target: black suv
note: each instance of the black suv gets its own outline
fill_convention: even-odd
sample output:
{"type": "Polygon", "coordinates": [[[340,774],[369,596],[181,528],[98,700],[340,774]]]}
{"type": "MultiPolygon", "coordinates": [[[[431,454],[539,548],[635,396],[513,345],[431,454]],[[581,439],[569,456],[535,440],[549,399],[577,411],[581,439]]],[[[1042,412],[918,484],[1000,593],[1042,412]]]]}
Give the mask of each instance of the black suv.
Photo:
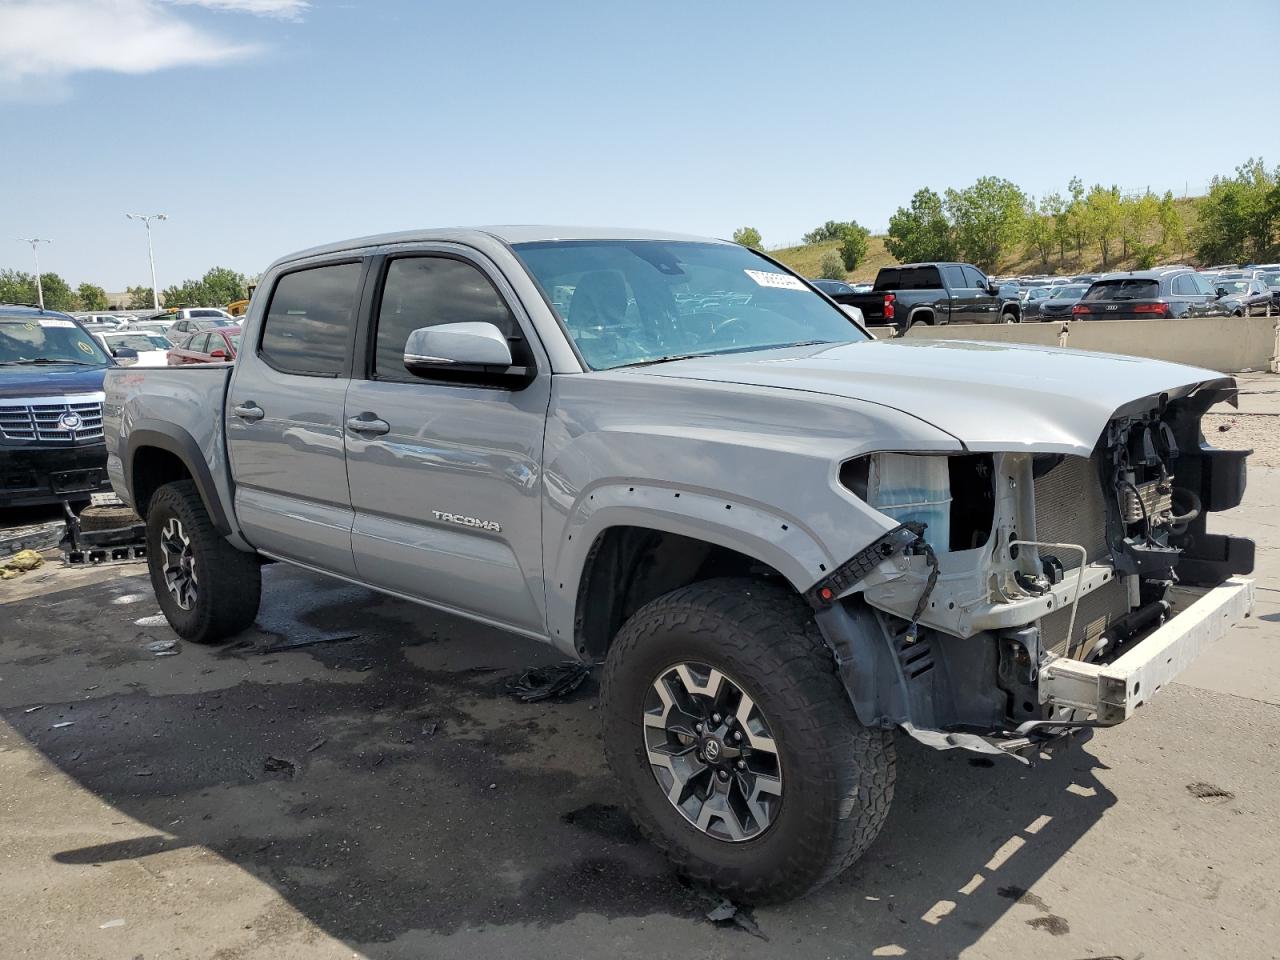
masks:
{"type": "Polygon", "coordinates": [[[1192,269],[1182,267],[1109,274],[1094,282],[1072,309],[1073,319],[1097,320],[1182,318],[1229,315],[1230,308],[1211,285],[1192,269]]]}
{"type": "Polygon", "coordinates": [[[87,502],[94,492],[111,490],[105,471],[106,457],[102,421],[104,371],[115,363],[95,339],[68,315],[31,307],[0,304],[0,508],[62,501],[87,502]]]}

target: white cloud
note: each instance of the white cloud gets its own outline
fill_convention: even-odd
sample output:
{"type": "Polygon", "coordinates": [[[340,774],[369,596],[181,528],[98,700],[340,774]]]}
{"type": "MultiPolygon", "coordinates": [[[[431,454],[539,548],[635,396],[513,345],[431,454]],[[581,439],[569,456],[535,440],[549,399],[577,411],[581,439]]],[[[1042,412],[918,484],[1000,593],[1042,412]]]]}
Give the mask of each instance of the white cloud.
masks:
{"type": "Polygon", "coordinates": [[[66,93],[66,79],[75,74],[94,71],[141,74],[178,67],[215,65],[245,57],[261,49],[255,44],[223,37],[183,18],[174,8],[175,4],[293,19],[309,5],[303,0],[101,0],[0,0],[0,98],[48,98],[66,93]]]}
{"type": "Polygon", "coordinates": [[[283,19],[298,19],[310,5],[309,0],[168,0],[170,3],[203,7],[214,10],[240,12],[283,19]]]}

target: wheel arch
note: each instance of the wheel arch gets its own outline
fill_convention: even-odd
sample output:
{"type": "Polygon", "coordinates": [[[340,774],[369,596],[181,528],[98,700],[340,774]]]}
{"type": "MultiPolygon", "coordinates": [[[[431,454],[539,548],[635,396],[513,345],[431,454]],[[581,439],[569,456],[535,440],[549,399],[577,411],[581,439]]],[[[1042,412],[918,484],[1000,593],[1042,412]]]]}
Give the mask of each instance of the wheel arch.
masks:
{"type": "Polygon", "coordinates": [[[603,656],[621,624],[644,603],[681,586],[724,575],[752,575],[783,582],[799,594],[835,566],[830,556],[803,525],[763,507],[722,495],[661,488],[621,485],[596,489],[582,499],[588,506],[566,526],[557,563],[552,564],[548,586],[550,636],[559,646],[587,659],[603,656]],[[656,500],[670,501],[664,510],[657,507],[656,500]]]}
{"type": "Polygon", "coordinates": [[[127,437],[125,454],[122,458],[125,481],[137,513],[145,519],[151,499],[159,488],[169,482],[185,479],[193,481],[216,530],[225,536],[233,532],[206,460],[197,442],[187,431],[173,425],[143,425],[132,428],[127,437]]]}

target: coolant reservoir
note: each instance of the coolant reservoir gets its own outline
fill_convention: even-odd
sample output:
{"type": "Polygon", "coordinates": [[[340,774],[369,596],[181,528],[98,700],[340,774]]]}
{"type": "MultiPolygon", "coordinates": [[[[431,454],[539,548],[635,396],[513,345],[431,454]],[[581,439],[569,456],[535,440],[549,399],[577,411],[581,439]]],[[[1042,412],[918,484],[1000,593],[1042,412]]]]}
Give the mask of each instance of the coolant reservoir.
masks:
{"type": "Polygon", "coordinates": [[[871,458],[868,479],[868,504],[900,522],[914,521],[926,524],[925,539],[938,552],[949,551],[951,498],[947,457],[901,454],[878,454],[871,458]]]}

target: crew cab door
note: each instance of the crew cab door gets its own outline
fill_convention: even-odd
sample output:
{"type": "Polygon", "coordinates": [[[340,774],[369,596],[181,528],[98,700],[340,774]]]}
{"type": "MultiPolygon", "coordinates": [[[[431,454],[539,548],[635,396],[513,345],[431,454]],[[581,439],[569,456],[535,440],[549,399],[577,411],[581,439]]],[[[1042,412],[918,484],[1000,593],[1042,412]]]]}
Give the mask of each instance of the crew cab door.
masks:
{"type": "Polygon", "coordinates": [[[345,403],[345,442],[354,516],[352,542],[359,579],[378,587],[541,637],[546,631],[541,538],[541,456],[550,389],[549,368],[517,297],[495,266],[467,246],[438,244],[387,253],[373,268],[359,373],[354,375],[345,403]],[[542,371],[529,383],[505,387],[461,376],[435,382],[408,373],[403,362],[406,340],[414,329],[464,321],[493,323],[506,335],[516,361],[542,371]]]}
{"type": "Polygon", "coordinates": [[[278,275],[256,328],[245,331],[255,342],[244,341],[228,393],[225,416],[235,490],[235,513],[248,542],[263,552],[346,576],[356,575],[351,548],[352,511],[344,449],[344,407],[355,342],[356,317],[365,266],[359,258],[313,264],[278,275]]]}
{"type": "Polygon", "coordinates": [[[999,317],[1000,297],[990,291],[990,280],[975,267],[965,264],[961,268],[965,278],[965,288],[966,318],[964,322],[975,323],[988,323],[997,321],[999,317]]]}

